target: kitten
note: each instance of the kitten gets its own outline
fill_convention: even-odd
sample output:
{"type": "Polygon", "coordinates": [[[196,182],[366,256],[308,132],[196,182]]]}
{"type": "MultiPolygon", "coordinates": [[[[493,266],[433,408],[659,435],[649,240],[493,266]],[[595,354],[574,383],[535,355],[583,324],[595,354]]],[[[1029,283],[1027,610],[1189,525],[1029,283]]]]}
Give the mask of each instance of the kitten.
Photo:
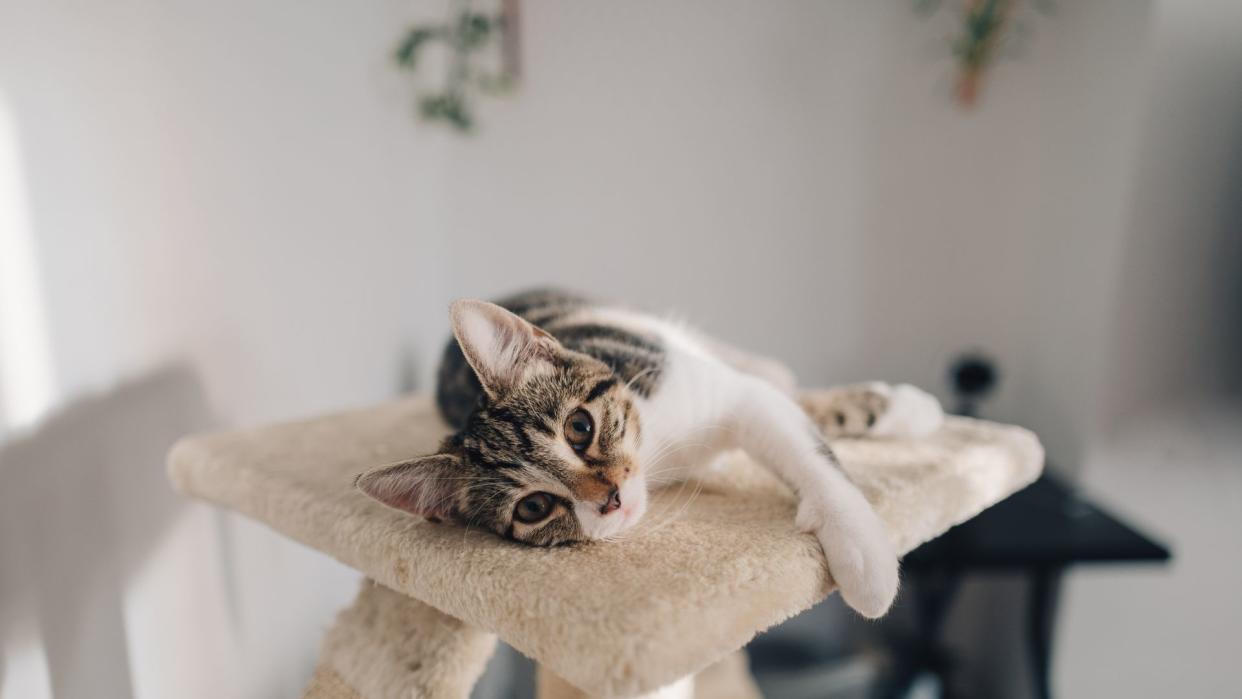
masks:
{"type": "Polygon", "coordinates": [[[740,448],[787,483],[799,497],[797,524],[818,537],[845,602],[866,617],[878,617],[887,611],[898,588],[898,562],[882,521],[838,466],[824,435],[919,435],[938,429],[943,413],[933,397],[913,387],[873,383],[835,389],[803,407],[795,400],[793,375],[779,363],[736,350],[669,321],[558,291],[533,291],[493,304],[475,300],[458,300],[450,310],[454,338],[444,352],[436,397],[442,415],[455,431],[435,454],[362,474],[356,485],[385,504],[425,517],[487,528],[511,539],[542,546],[613,537],[636,525],[646,510],[651,472],[699,468],[726,450],[740,448]]]}

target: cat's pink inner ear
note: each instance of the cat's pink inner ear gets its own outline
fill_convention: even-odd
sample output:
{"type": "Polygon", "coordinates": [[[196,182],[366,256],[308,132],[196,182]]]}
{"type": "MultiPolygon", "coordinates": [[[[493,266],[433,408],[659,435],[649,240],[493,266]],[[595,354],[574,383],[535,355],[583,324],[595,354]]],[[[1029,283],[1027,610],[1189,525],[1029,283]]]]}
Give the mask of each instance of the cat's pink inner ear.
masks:
{"type": "Polygon", "coordinates": [[[381,468],[360,475],[355,482],[357,487],[371,497],[391,507],[430,519],[440,520],[453,519],[458,494],[462,486],[462,465],[459,457],[448,454],[436,454],[381,468]]]}
{"type": "Polygon", "coordinates": [[[465,299],[454,302],[450,312],[454,334],[467,360],[475,372],[484,388],[494,399],[518,383],[527,372],[537,368],[539,362],[550,358],[556,342],[550,335],[502,307],[478,300],[465,299]]]}

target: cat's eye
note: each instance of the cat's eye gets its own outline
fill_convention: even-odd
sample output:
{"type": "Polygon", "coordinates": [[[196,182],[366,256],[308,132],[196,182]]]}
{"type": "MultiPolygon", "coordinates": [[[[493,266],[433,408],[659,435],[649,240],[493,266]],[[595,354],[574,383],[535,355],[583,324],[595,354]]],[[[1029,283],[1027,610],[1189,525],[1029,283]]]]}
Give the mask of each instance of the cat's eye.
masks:
{"type": "Polygon", "coordinates": [[[594,431],[594,423],[591,414],[584,409],[580,408],[569,415],[564,424],[564,430],[565,438],[572,448],[578,451],[584,451],[589,447],[593,439],[594,431]]]}
{"type": "Polygon", "coordinates": [[[514,518],[525,524],[535,524],[547,518],[551,513],[555,504],[554,498],[549,493],[537,492],[520,499],[515,507],[514,518]]]}

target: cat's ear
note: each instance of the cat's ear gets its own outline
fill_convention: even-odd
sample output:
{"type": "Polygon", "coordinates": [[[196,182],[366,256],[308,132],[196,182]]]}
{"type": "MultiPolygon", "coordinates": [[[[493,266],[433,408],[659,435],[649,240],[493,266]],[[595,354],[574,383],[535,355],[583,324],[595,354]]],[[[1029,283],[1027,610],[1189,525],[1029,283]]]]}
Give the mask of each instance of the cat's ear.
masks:
{"type": "Polygon", "coordinates": [[[534,372],[549,370],[559,345],[549,334],[500,306],[479,300],[463,299],[453,303],[450,310],[453,333],[466,358],[489,397],[496,399],[534,372]]]}
{"type": "Polygon", "coordinates": [[[366,494],[391,507],[403,510],[433,520],[445,520],[454,519],[458,494],[462,488],[464,472],[460,457],[449,454],[435,454],[380,468],[358,476],[354,484],[366,494]]]}

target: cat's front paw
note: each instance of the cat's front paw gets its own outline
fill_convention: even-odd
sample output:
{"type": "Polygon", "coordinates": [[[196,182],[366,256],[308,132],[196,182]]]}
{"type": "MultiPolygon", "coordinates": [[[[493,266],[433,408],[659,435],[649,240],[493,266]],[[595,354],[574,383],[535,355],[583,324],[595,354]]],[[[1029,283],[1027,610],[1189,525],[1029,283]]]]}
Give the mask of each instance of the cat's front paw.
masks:
{"type": "Polygon", "coordinates": [[[877,618],[883,616],[891,606],[897,594],[899,584],[898,557],[887,536],[884,524],[870,507],[863,502],[864,511],[855,505],[843,512],[839,505],[833,508],[818,498],[803,498],[799,508],[796,522],[801,529],[815,534],[823,549],[828,562],[830,572],[847,604],[866,618],[877,618]]]}

